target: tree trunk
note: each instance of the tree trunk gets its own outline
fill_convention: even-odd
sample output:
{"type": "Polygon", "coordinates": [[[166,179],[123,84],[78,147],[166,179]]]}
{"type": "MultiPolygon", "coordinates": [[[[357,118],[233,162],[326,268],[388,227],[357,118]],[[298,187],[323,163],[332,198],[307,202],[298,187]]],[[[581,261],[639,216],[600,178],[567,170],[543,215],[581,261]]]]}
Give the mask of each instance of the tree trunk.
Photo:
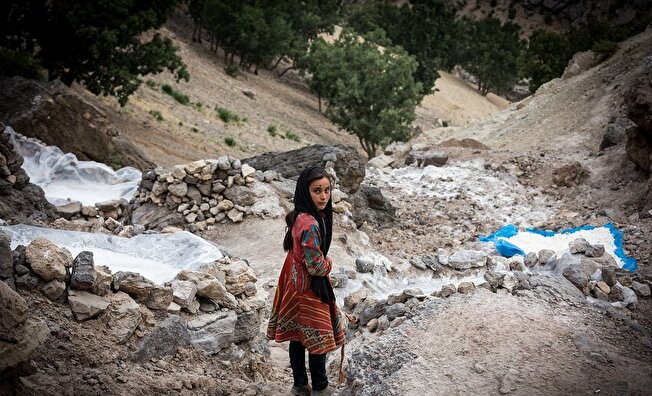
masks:
{"type": "Polygon", "coordinates": [[[318,94],[318,107],[320,114],[322,111],[322,107],[321,96],[322,95],[318,94]]]}
{"type": "Polygon", "coordinates": [[[293,65],[294,66],[291,66],[285,69],[284,71],[279,74],[279,77],[281,77],[287,72],[290,70],[297,68],[293,65]]]}

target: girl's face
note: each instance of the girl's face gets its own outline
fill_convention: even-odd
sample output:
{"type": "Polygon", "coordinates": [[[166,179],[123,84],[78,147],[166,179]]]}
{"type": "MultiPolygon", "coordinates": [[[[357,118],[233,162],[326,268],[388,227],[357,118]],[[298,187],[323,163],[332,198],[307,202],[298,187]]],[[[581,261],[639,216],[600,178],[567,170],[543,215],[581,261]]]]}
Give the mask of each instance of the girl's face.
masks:
{"type": "Polygon", "coordinates": [[[324,210],[330,198],[331,192],[331,188],[330,181],[328,177],[322,177],[324,178],[313,180],[309,185],[309,190],[311,198],[314,204],[318,210],[324,210]]]}

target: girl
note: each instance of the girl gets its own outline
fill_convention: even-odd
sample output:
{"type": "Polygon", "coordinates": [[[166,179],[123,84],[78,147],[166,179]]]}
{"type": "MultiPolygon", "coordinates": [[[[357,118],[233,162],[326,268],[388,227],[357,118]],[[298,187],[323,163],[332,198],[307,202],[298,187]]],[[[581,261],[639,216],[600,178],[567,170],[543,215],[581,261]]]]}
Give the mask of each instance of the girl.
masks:
{"type": "Polygon", "coordinates": [[[331,395],[335,389],[329,385],[326,370],[326,353],[335,350],[344,343],[345,337],[329,276],[333,262],[327,257],[332,235],[332,217],[331,178],[323,167],[310,167],[303,170],[298,179],[294,197],[294,210],[286,215],[287,231],[283,242],[284,250],[288,252],[278,282],[267,332],[267,337],[278,342],[290,341],[289,353],[294,382],[291,393],[295,395],[331,395]],[[309,384],[305,366],[305,348],[309,353],[309,365],[312,383],[312,389],[309,384]]]}

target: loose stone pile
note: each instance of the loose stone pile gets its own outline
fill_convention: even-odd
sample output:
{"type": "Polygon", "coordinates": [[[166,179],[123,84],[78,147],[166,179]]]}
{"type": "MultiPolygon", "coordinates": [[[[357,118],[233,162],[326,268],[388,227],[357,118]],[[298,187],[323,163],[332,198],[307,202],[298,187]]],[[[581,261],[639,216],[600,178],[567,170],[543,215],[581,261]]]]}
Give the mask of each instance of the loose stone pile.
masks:
{"type": "MultiPolygon", "coordinates": [[[[557,257],[554,251],[545,249],[523,257],[517,256],[510,258],[490,255],[483,251],[463,250],[448,255],[441,250],[436,254],[413,257],[408,262],[419,272],[430,273],[434,282],[439,278],[459,279],[477,277],[483,278],[485,282],[467,281],[445,284],[440,289],[428,294],[417,288],[409,288],[380,299],[369,289],[364,286],[344,298],[344,308],[359,319],[358,325],[365,326],[371,332],[381,331],[397,326],[414,315],[414,310],[421,302],[438,298],[447,298],[456,293],[461,294],[473,293],[479,287],[498,293],[516,293],[555,281],[558,289],[570,294],[608,302],[613,307],[634,309],[639,298],[649,298],[652,281],[639,278],[638,274],[618,268],[615,261],[605,250],[603,245],[592,245],[580,238],[569,243],[569,252],[557,257]]],[[[359,257],[356,261],[357,273],[373,273],[386,278],[392,269],[391,263],[359,257]]],[[[345,286],[348,279],[336,281],[335,287],[345,286]]],[[[355,274],[347,274],[349,278],[356,278],[355,274]]]]}
{"type": "MultiPolygon", "coordinates": [[[[213,160],[202,160],[169,168],[159,167],[144,174],[134,202],[135,210],[143,204],[149,203],[175,210],[182,215],[185,222],[193,230],[202,230],[213,224],[231,222],[237,223],[242,221],[245,216],[256,212],[250,207],[256,203],[260,190],[256,190],[256,181],[269,183],[280,178],[275,171],[257,172],[253,167],[241,163],[239,159],[223,156],[213,160]]],[[[274,217],[281,214],[269,213],[274,217]]]]}
{"type": "MultiPolygon", "coordinates": [[[[249,348],[243,349],[242,343],[251,342],[261,335],[259,329],[266,301],[264,297],[259,296],[254,273],[245,261],[227,257],[205,266],[199,271],[182,270],[173,281],[158,285],[136,273],[123,271],[112,273],[106,266],[95,266],[92,252],[83,251],[73,259],[72,255],[43,238],[36,239],[27,246],[18,246],[12,253],[9,238],[4,234],[0,234],[0,272],[2,287],[11,290],[4,293],[18,300],[25,300],[14,291],[40,292],[52,302],[69,306],[76,321],[98,320],[116,343],[135,343],[130,359],[139,361],[175,355],[177,346],[190,345],[210,356],[226,350],[226,360],[242,358],[249,348]],[[160,343],[174,347],[161,351],[160,343]],[[161,312],[154,316],[152,310],[161,312]]],[[[2,360],[14,365],[25,360],[38,343],[25,352],[14,348],[3,348],[2,360]]],[[[3,318],[15,316],[11,307],[7,307],[11,312],[3,313],[3,318]]],[[[19,334],[12,333],[2,339],[20,338],[19,334]]],[[[42,342],[47,337],[40,337],[38,342],[42,342]]]]}

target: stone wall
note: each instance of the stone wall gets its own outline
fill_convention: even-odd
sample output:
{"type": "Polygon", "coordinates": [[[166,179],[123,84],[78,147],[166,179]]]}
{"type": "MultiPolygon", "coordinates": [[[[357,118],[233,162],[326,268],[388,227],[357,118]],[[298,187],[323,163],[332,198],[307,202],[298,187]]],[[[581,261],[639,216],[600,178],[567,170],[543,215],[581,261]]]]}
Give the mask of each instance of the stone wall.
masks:
{"type": "Polygon", "coordinates": [[[10,141],[10,135],[4,132],[4,125],[0,124],[0,168],[0,217],[6,221],[19,222],[24,221],[36,212],[40,212],[43,216],[52,218],[54,215],[54,207],[46,201],[43,191],[37,186],[29,183],[29,178],[26,173],[21,167],[23,163],[23,158],[16,151],[13,145],[10,141]]]}

